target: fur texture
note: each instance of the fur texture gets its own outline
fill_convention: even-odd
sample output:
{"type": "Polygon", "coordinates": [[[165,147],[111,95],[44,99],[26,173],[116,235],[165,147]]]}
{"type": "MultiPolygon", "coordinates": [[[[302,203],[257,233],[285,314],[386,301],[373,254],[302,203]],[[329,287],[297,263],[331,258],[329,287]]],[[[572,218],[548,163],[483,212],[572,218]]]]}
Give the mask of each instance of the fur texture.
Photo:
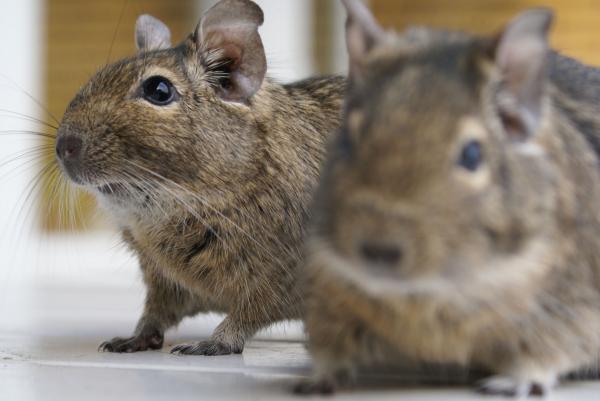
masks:
{"type": "MultiPolygon", "coordinates": [[[[553,53],[548,58],[541,52],[543,67],[539,78],[530,73],[528,88],[540,87],[523,95],[522,74],[515,78],[512,71],[536,60],[520,60],[513,43],[504,43],[506,51],[516,51],[506,65],[497,61],[499,37],[482,38],[461,34],[447,36],[424,28],[404,36],[391,36],[375,45],[360,62],[365,75],[353,80],[346,107],[343,126],[323,175],[309,244],[306,328],[310,338],[309,348],[316,361],[314,377],[296,387],[299,392],[330,392],[360,366],[407,361],[479,368],[495,375],[481,384],[484,392],[518,395],[539,394],[551,387],[561,375],[596,363],[600,347],[600,174],[597,141],[600,131],[597,103],[591,102],[599,91],[584,84],[598,79],[600,72],[553,53]],[[480,144],[484,162],[471,172],[459,164],[467,143],[480,144]],[[528,106],[520,97],[540,102],[540,114],[530,131],[519,113],[528,106]]],[[[528,49],[544,43],[546,10],[527,14],[507,28],[513,41],[524,23],[539,36],[525,36],[528,49]]]]}
{"type": "MultiPolygon", "coordinates": [[[[75,182],[95,193],[99,202],[112,216],[122,231],[124,240],[138,256],[147,288],[145,310],[132,337],[116,338],[101,345],[102,351],[131,352],[161,348],[165,331],[187,317],[201,312],[216,311],[228,314],[209,340],[174,347],[176,353],[212,355],[242,352],[245,341],[258,330],[280,320],[300,318],[302,299],[297,284],[302,241],[309,212],[308,206],[317,183],[328,134],[338,128],[345,80],[337,77],[314,78],[288,85],[281,85],[268,79],[262,82],[262,67],[250,68],[244,59],[238,63],[246,68],[233,78],[237,62],[218,48],[202,42],[197,32],[175,48],[162,48],[167,38],[145,38],[142,31],[138,36],[138,43],[159,43],[159,49],[144,49],[136,56],[103,68],[81,90],[69,106],[60,127],[58,138],[78,138],[82,144],[75,162],[59,157],[63,170],[75,182]],[[158,107],[143,97],[144,81],[153,76],[165,77],[177,91],[177,100],[158,107]],[[252,82],[261,79],[260,90],[248,97],[248,86],[238,89],[235,82],[243,73],[252,74],[252,82]]],[[[224,40],[215,30],[221,16],[235,24],[234,7],[253,7],[243,13],[261,24],[262,13],[251,1],[225,0],[218,5],[220,9],[210,17],[211,32],[224,40]]],[[[253,36],[251,51],[262,51],[262,43],[253,36]]],[[[162,26],[153,30],[164,37],[168,33],[162,26]]],[[[143,26],[160,23],[145,17],[143,26]]],[[[262,63],[260,55],[254,54],[252,60],[262,63]]],[[[236,54],[236,47],[228,42],[229,50],[236,54]]]]}

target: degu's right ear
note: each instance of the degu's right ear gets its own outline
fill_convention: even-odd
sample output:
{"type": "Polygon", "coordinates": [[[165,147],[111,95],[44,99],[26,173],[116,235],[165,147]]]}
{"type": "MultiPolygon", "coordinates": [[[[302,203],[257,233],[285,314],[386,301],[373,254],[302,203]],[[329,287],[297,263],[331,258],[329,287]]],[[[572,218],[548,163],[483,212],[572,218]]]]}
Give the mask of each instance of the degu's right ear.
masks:
{"type": "Polygon", "coordinates": [[[551,10],[544,8],[536,8],[523,12],[513,19],[497,37],[494,41],[492,50],[495,63],[502,75],[503,84],[499,91],[505,101],[499,107],[502,121],[509,136],[514,139],[525,140],[533,135],[537,130],[541,122],[546,78],[549,30],[553,20],[553,14],[551,10]]]}
{"type": "Polygon", "coordinates": [[[146,14],[139,16],[136,22],[135,36],[137,49],[140,52],[166,49],[171,47],[171,34],[169,28],[162,22],[156,18],[146,14]]]}
{"type": "Polygon", "coordinates": [[[365,75],[367,66],[366,61],[367,57],[371,51],[381,44],[386,39],[386,33],[377,22],[371,12],[361,0],[342,0],[348,15],[346,25],[346,37],[350,66],[349,72],[351,80],[355,82],[361,82],[365,75]]]}
{"type": "Polygon", "coordinates": [[[194,37],[202,61],[209,72],[212,70],[219,83],[216,87],[217,94],[226,101],[245,103],[260,89],[266,75],[267,65],[263,44],[257,29],[264,23],[263,12],[259,6],[250,0],[221,0],[205,13],[197,27],[194,37]]]}

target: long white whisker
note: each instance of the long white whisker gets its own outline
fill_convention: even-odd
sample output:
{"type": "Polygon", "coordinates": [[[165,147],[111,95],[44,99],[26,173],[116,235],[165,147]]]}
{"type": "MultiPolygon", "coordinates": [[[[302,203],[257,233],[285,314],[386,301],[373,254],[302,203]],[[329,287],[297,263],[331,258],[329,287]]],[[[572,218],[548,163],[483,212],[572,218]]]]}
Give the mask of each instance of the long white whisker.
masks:
{"type": "Polygon", "coordinates": [[[224,242],[217,231],[209,224],[208,224],[206,220],[202,218],[196,210],[177,194],[165,185],[160,182],[156,181],[157,186],[158,185],[171,196],[172,196],[174,200],[181,204],[187,211],[195,217],[206,227],[211,230],[216,237],[221,241],[224,242]]]}

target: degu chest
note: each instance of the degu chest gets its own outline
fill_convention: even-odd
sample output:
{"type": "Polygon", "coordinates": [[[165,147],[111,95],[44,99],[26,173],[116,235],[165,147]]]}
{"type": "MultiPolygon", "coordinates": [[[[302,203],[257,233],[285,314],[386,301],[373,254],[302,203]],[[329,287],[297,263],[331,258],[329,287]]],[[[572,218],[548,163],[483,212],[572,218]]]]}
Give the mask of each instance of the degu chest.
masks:
{"type": "Polygon", "coordinates": [[[180,230],[177,225],[169,224],[144,225],[136,224],[126,228],[124,232],[124,238],[139,255],[141,259],[146,259],[150,261],[166,275],[176,279],[186,281],[199,279],[210,280],[213,275],[217,274],[228,261],[224,260],[227,253],[223,250],[222,238],[212,230],[201,227],[188,228],[184,231],[180,230]]]}

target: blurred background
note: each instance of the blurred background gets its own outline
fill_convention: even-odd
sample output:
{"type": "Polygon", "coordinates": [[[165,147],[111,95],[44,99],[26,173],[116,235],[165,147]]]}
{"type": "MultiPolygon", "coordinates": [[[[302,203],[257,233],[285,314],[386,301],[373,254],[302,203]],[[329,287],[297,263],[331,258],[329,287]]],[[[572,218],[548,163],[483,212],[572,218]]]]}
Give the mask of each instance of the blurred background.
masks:
{"type": "MultiPolygon", "coordinates": [[[[10,308],[14,299],[7,295],[16,283],[33,281],[106,283],[131,285],[137,272],[135,260],[121,248],[118,235],[105,225],[92,200],[56,183],[56,179],[42,168],[53,160],[53,140],[32,133],[37,132],[52,134],[66,106],[78,89],[102,65],[134,53],[133,31],[136,17],[142,13],[151,13],[171,26],[174,41],[181,40],[193,30],[203,10],[214,4],[212,0],[0,0],[0,181],[0,308],[10,308]]],[[[497,30],[516,13],[526,8],[544,4],[555,9],[557,18],[552,37],[553,46],[562,52],[592,64],[600,65],[600,3],[596,0],[549,0],[545,2],[526,0],[372,0],[368,3],[383,26],[399,31],[411,24],[424,24],[479,33],[490,33],[497,30]]],[[[264,10],[266,21],[261,30],[269,62],[269,74],[282,81],[298,79],[313,74],[344,73],[347,65],[343,32],[345,14],[338,0],[256,0],[264,10]]]]}

